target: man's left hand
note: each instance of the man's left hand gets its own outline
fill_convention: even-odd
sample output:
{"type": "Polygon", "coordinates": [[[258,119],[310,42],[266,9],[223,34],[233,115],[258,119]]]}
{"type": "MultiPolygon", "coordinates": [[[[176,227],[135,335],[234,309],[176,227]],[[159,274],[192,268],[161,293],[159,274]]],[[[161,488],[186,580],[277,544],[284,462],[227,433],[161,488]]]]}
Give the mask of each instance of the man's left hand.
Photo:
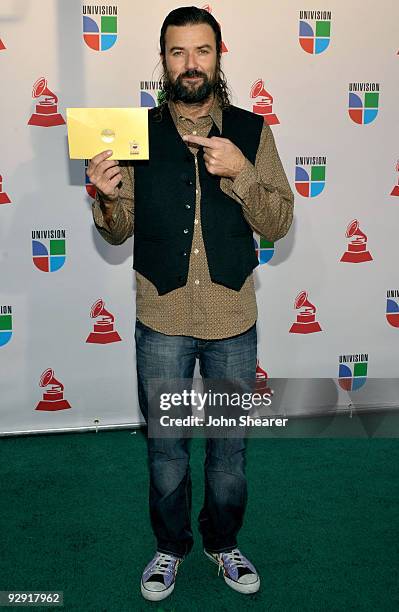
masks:
{"type": "Polygon", "coordinates": [[[244,167],[246,158],[238,147],[228,139],[214,136],[210,138],[206,138],[189,134],[182,137],[185,142],[202,146],[204,151],[204,159],[206,167],[209,173],[219,176],[235,179],[244,167]]]}

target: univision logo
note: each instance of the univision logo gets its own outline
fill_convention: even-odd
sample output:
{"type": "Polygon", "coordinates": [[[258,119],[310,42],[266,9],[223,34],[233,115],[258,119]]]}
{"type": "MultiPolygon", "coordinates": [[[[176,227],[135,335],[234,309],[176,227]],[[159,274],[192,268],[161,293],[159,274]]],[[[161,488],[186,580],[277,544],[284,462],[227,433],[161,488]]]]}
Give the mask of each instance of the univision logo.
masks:
{"type": "Polygon", "coordinates": [[[377,117],[379,104],[379,83],[373,83],[369,82],[363,83],[358,83],[349,83],[349,104],[348,109],[349,115],[353,122],[362,125],[371,123],[377,117]]]}
{"type": "Polygon", "coordinates": [[[42,272],[54,272],[63,267],[66,259],[66,241],[65,239],[66,233],[64,229],[36,230],[32,231],[32,257],[34,265],[42,272]]]}
{"type": "Polygon", "coordinates": [[[399,290],[394,290],[390,289],[392,290],[387,290],[386,297],[386,317],[387,321],[390,325],[394,327],[399,328],[399,290]]]}
{"type": "Polygon", "coordinates": [[[272,258],[274,254],[275,249],[274,248],[274,242],[266,240],[264,237],[258,235],[257,238],[254,238],[254,243],[256,254],[258,258],[259,264],[264,264],[269,262],[272,258]]]}
{"type": "Polygon", "coordinates": [[[83,5],[83,38],[88,47],[96,51],[105,51],[110,49],[115,43],[117,39],[117,6],[101,5],[83,5]]]}
{"type": "Polygon", "coordinates": [[[140,107],[153,108],[158,105],[159,101],[159,95],[161,90],[162,84],[161,80],[157,81],[149,80],[140,80],[140,107]]]}
{"type": "Polygon", "coordinates": [[[368,358],[368,354],[352,354],[348,355],[339,355],[339,384],[341,388],[347,391],[353,391],[357,390],[363,386],[367,380],[368,358]]]}
{"type": "Polygon", "coordinates": [[[295,186],[298,193],[304,197],[315,197],[321,194],[325,187],[326,171],[326,156],[296,156],[295,179],[295,186]]]}
{"type": "Polygon", "coordinates": [[[0,347],[5,345],[11,340],[12,334],[12,307],[9,305],[0,306],[0,347]]]}
{"type": "Polygon", "coordinates": [[[331,11],[313,10],[300,10],[299,15],[299,42],[302,49],[309,54],[319,54],[325,51],[328,47],[330,42],[331,22],[331,11]]]}

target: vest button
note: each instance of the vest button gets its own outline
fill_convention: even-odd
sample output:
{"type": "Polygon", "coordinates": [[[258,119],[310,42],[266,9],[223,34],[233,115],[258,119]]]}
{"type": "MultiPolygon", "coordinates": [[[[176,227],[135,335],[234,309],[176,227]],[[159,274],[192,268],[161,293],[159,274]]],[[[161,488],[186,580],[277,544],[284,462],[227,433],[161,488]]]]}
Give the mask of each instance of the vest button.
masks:
{"type": "Polygon", "coordinates": [[[181,255],[182,253],[182,256],[186,257],[187,255],[187,251],[182,251],[181,255]]]}
{"type": "Polygon", "coordinates": [[[189,204],[185,204],[185,208],[188,209],[192,208],[191,207],[189,204]]]}
{"type": "Polygon", "coordinates": [[[189,230],[190,229],[185,228],[183,231],[184,234],[188,234],[189,230]]]}

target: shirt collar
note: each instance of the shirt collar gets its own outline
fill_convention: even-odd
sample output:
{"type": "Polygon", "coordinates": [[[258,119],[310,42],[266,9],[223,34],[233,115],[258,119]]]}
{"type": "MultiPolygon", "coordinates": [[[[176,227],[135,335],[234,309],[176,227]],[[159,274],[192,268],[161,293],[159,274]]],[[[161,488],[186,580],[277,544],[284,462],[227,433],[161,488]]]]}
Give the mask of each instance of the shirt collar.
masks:
{"type": "MultiPolygon", "coordinates": [[[[213,103],[209,111],[209,115],[218,128],[220,133],[222,132],[222,110],[218,100],[215,95],[213,103]]],[[[176,105],[173,101],[169,100],[168,105],[169,109],[175,124],[177,124],[177,121],[183,116],[178,113],[176,105]]]]}

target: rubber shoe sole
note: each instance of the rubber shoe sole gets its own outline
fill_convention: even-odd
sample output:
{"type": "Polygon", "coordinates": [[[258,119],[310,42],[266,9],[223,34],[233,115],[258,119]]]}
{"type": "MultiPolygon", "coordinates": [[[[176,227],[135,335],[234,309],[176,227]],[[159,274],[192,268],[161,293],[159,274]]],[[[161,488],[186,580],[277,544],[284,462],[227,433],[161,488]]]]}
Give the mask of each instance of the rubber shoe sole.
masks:
{"type": "MultiPolygon", "coordinates": [[[[223,576],[226,583],[229,586],[234,590],[243,594],[252,594],[258,591],[260,586],[260,580],[259,575],[254,583],[246,584],[242,584],[235,581],[226,576],[223,571],[223,576]]],[[[204,549],[205,554],[215,565],[219,566],[218,561],[204,549]]]]}
{"type": "Polygon", "coordinates": [[[152,601],[160,601],[168,597],[174,590],[175,582],[172,583],[168,588],[161,591],[151,591],[146,588],[141,580],[141,593],[143,597],[147,600],[152,601]]]}

